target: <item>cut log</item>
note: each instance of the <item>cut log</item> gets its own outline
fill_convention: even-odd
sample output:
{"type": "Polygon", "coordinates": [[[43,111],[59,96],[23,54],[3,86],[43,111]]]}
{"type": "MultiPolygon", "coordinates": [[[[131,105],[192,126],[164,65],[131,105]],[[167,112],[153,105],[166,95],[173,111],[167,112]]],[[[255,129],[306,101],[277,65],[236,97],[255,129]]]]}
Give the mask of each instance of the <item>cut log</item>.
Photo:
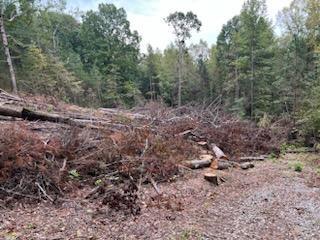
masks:
{"type": "Polygon", "coordinates": [[[219,185],[218,178],[217,174],[213,172],[207,172],[209,173],[205,173],[204,178],[206,180],[212,183],[217,186],[219,185]]]}
{"type": "Polygon", "coordinates": [[[212,155],[208,154],[203,154],[201,155],[200,156],[200,160],[208,160],[212,161],[212,160],[214,157],[212,155]]]}
{"type": "Polygon", "coordinates": [[[228,160],[228,158],[220,148],[214,144],[211,144],[212,149],[216,156],[217,160],[223,159],[228,160]]]}
{"type": "Polygon", "coordinates": [[[218,168],[219,160],[218,159],[214,159],[211,163],[210,168],[213,170],[217,170],[218,168]]]}
{"type": "Polygon", "coordinates": [[[232,166],[230,163],[226,162],[220,162],[219,160],[218,165],[218,170],[226,170],[233,167],[232,166]]]}
{"type": "Polygon", "coordinates": [[[190,168],[193,169],[198,169],[210,167],[212,160],[208,160],[209,159],[205,160],[199,160],[187,161],[185,165],[190,168]]]}
{"type": "Polygon", "coordinates": [[[206,168],[210,166],[212,162],[213,156],[208,154],[202,154],[204,155],[200,155],[199,160],[197,160],[187,161],[185,165],[190,168],[193,169],[197,169],[206,168]]]}
{"type": "Polygon", "coordinates": [[[243,163],[240,165],[241,169],[246,170],[251,169],[249,168],[253,168],[256,166],[252,163],[248,162],[244,163],[243,163]]]}

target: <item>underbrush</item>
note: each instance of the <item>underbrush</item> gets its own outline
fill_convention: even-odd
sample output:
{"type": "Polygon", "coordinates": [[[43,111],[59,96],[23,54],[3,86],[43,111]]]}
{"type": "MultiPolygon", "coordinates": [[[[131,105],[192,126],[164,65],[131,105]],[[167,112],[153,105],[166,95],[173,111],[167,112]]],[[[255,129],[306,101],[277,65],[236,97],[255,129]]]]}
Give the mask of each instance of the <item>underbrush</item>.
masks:
{"type": "Polygon", "coordinates": [[[112,133],[108,131],[93,131],[89,129],[80,129],[76,128],[56,134],[58,137],[43,139],[24,124],[15,124],[1,128],[0,133],[0,194],[1,198],[11,196],[17,199],[26,198],[36,200],[46,199],[53,202],[64,193],[63,189],[72,185],[77,185],[81,181],[93,186],[99,181],[109,181],[111,176],[117,176],[118,184],[128,179],[133,179],[135,183],[141,178],[148,176],[158,181],[166,181],[179,174],[179,164],[183,161],[197,155],[198,151],[191,143],[181,138],[174,139],[156,135],[147,130],[135,130],[124,133],[120,132],[112,133]]]}
{"type": "Polygon", "coordinates": [[[60,183],[62,179],[63,168],[65,156],[65,148],[58,139],[52,139],[49,141],[44,141],[36,134],[28,130],[25,124],[13,124],[12,126],[2,127],[0,131],[0,197],[7,196],[11,196],[15,198],[24,198],[39,199],[44,198],[53,201],[55,199],[47,194],[52,193],[56,196],[62,193],[60,186],[60,183]]]}

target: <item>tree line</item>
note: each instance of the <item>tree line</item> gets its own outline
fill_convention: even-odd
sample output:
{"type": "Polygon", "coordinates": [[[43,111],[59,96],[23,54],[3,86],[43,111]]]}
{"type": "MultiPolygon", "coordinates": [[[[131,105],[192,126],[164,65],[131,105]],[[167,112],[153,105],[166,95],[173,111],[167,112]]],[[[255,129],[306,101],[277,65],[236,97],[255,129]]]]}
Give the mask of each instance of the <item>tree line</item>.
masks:
{"type": "Polygon", "coordinates": [[[242,117],[258,120],[268,115],[277,116],[286,115],[291,117],[296,121],[304,121],[320,129],[320,77],[319,73],[320,55],[320,0],[293,0],[290,6],[281,11],[275,24],[268,18],[265,0],[246,0],[239,14],[231,19],[223,26],[215,44],[210,47],[203,39],[197,44],[189,44],[188,40],[192,34],[201,29],[201,22],[194,13],[175,12],[163,19],[176,37],[176,41],[162,51],[148,46],[147,53],[142,53],[139,48],[141,37],[136,31],[132,31],[125,10],[112,4],[101,3],[97,10],[91,10],[81,14],[81,19],[74,14],[67,13],[64,1],[2,0],[0,4],[0,21],[2,45],[0,68],[0,87],[6,89],[11,88],[26,92],[51,95],[67,101],[84,105],[112,107],[137,105],[150,100],[163,102],[171,106],[178,106],[192,102],[204,103],[208,104],[218,98],[227,111],[242,117]],[[12,77],[13,71],[16,79],[12,77]]]}

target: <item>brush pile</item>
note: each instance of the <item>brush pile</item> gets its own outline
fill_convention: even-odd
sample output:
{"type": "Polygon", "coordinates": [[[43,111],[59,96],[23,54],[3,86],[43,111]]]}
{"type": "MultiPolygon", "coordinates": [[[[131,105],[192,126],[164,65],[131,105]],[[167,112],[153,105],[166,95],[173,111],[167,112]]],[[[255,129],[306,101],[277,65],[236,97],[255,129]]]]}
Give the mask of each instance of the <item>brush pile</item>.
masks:
{"type": "Polygon", "coordinates": [[[214,143],[233,159],[237,161],[241,156],[279,153],[279,147],[286,137],[287,128],[277,125],[277,127],[259,128],[253,123],[239,120],[221,112],[218,104],[214,103],[206,107],[188,106],[176,109],[171,109],[155,103],[130,111],[115,109],[85,109],[51,100],[46,102],[43,97],[38,105],[38,97],[30,97],[19,98],[0,91],[0,199],[27,199],[33,201],[46,200],[52,202],[62,199],[76,188],[87,186],[95,187],[100,190],[93,194],[105,192],[101,190],[104,185],[121,186],[129,181],[131,187],[123,188],[119,191],[113,190],[114,194],[104,195],[104,202],[128,202],[136,201],[135,195],[137,190],[132,184],[139,185],[152,181],[160,182],[172,180],[181,174],[181,166],[183,162],[197,158],[203,149],[198,142],[214,143]],[[123,189],[134,189],[133,193],[123,189]]]}

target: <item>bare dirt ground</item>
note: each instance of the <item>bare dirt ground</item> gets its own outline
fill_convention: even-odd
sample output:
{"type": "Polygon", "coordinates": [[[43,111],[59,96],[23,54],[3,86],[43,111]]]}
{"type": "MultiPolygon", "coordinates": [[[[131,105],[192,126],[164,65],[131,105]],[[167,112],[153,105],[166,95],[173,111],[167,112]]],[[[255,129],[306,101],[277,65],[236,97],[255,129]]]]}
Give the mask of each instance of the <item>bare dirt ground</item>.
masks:
{"type": "MultiPolygon", "coordinates": [[[[264,162],[255,163],[256,167],[247,171],[236,169],[228,170],[225,174],[227,181],[218,187],[212,185],[203,179],[203,170],[190,172],[175,182],[159,184],[160,190],[166,195],[160,198],[150,186],[145,187],[142,194],[143,203],[142,214],[138,216],[127,216],[109,209],[94,202],[79,200],[68,201],[58,206],[42,203],[36,206],[24,205],[18,205],[12,209],[0,209],[0,239],[109,239],[175,239],[179,240],[196,239],[314,239],[320,239],[320,188],[311,185],[309,179],[312,169],[306,168],[300,174],[289,167],[294,157],[288,156],[281,160],[268,160],[264,162]]],[[[83,199],[80,192],[78,199],[83,199]]]]}

